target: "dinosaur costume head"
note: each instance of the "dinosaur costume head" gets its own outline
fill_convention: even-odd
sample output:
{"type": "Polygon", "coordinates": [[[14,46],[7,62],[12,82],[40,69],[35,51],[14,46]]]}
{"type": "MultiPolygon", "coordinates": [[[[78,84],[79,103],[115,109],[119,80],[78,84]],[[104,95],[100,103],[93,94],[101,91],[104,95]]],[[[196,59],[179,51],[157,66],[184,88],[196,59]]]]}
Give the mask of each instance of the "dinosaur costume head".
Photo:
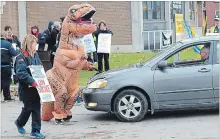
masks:
{"type": "Polygon", "coordinates": [[[81,36],[86,35],[92,33],[96,30],[96,26],[93,22],[92,17],[96,11],[94,7],[89,4],[83,4],[79,5],[75,5],[71,6],[68,10],[68,15],[67,15],[70,20],[76,24],[76,32],[73,33],[78,36],[79,35],[81,36]]]}

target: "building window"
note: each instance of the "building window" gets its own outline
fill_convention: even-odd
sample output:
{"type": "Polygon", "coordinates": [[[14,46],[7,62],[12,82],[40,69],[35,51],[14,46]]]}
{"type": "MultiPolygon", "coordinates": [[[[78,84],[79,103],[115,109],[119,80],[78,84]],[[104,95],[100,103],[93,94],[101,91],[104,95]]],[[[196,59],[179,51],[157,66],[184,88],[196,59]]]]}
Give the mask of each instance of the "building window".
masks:
{"type": "Polygon", "coordinates": [[[155,1],[143,1],[143,18],[147,20],[165,20],[165,2],[155,1]]]}
{"type": "Polygon", "coordinates": [[[184,15],[185,11],[185,3],[180,1],[172,1],[170,4],[171,10],[170,15],[171,13],[171,29],[173,29],[174,25],[174,15],[177,14],[183,14],[183,18],[185,19],[185,13],[184,15]]]}
{"type": "Polygon", "coordinates": [[[220,10],[216,10],[215,12],[215,16],[216,15],[220,16],[220,10]]]}
{"type": "Polygon", "coordinates": [[[177,14],[184,14],[185,16],[184,11],[185,13],[185,7],[184,2],[178,1],[172,1],[170,7],[171,5],[171,18],[173,22],[174,15],[177,14]]]}

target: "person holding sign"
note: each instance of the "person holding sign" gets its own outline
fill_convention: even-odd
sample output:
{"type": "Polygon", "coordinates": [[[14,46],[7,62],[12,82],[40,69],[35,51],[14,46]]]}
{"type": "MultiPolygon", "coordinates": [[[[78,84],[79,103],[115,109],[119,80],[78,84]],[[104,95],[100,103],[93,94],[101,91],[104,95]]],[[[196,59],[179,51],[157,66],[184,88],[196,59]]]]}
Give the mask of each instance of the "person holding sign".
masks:
{"type": "MultiPolygon", "coordinates": [[[[108,71],[110,69],[109,64],[109,55],[110,51],[104,51],[104,48],[100,48],[104,45],[101,45],[100,35],[101,36],[106,36],[109,41],[109,36],[104,35],[106,34],[110,34],[113,35],[112,31],[108,29],[107,29],[105,21],[100,21],[98,25],[97,32],[96,30],[93,34],[96,38],[97,56],[98,54],[98,71],[100,74],[103,70],[103,66],[102,62],[104,57],[105,72],[106,71],[108,71]]],[[[110,42],[101,42],[104,43],[111,43],[111,39],[110,42]]],[[[108,46],[109,48],[106,49],[110,50],[110,47],[111,46],[108,46]]]]}
{"type": "Polygon", "coordinates": [[[31,114],[32,114],[32,130],[30,136],[32,138],[38,138],[43,139],[46,137],[40,133],[41,127],[41,107],[40,98],[38,92],[36,88],[37,84],[31,75],[31,70],[30,72],[29,66],[34,65],[42,65],[42,64],[36,52],[37,40],[37,38],[33,35],[29,35],[24,38],[24,40],[22,44],[22,52],[21,54],[17,56],[15,63],[15,72],[18,78],[19,82],[19,96],[20,100],[24,102],[24,107],[23,107],[20,115],[15,122],[15,124],[17,127],[19,133],[24,134],[26,133],[25,129],[23,128],[26,124],[31,114]]]}

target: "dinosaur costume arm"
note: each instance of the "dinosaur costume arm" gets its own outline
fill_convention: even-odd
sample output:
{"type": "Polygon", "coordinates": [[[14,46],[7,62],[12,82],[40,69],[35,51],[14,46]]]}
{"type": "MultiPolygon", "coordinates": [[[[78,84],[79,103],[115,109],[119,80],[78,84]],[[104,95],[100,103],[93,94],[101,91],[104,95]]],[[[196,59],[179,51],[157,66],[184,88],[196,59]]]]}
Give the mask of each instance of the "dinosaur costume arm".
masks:
{"type": "Polygon", "coordinates": [[[94,66],[87,61],[86,62],[83,68],[81,69],[86,70],[93,70],[94,68],[94,66]]]}
{"type": "Polygon", "coordinates": [[[61,56],[57,56],[55,57],[56,61],[59,61],[59,64],[63,65],[65,67],[70,69],[74,69],[77,68],[80,62],[80,59],[79,58],[75,59],[71,59],[63,55],[59,55],[61,56]]]}
{"type": "Polygon", "coordinates": [[[80,59],[76,59],[78,60],[73,60],[67,61],[66,66],[68,68],[72,69],[76,69],[78,66],[80,62],[80,59]]]}

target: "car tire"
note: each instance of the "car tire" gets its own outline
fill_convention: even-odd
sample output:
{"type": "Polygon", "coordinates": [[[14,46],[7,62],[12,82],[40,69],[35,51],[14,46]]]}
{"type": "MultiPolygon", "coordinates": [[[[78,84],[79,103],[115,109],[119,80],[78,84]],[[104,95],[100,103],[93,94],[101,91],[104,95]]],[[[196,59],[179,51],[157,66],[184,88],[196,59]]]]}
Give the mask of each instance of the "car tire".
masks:
{"type": "Polygon", "coordinates": [[[145,96],[140,92],[136,90],[127,89],[129,90],[124,90],[117,95],[115,99],[113,104],[114,110],[114,112],[117,117],[120,121],[127,122],[137,122],[142,120],[145,116],[147,112],[148,108],[148,102],[145,96]]]}

